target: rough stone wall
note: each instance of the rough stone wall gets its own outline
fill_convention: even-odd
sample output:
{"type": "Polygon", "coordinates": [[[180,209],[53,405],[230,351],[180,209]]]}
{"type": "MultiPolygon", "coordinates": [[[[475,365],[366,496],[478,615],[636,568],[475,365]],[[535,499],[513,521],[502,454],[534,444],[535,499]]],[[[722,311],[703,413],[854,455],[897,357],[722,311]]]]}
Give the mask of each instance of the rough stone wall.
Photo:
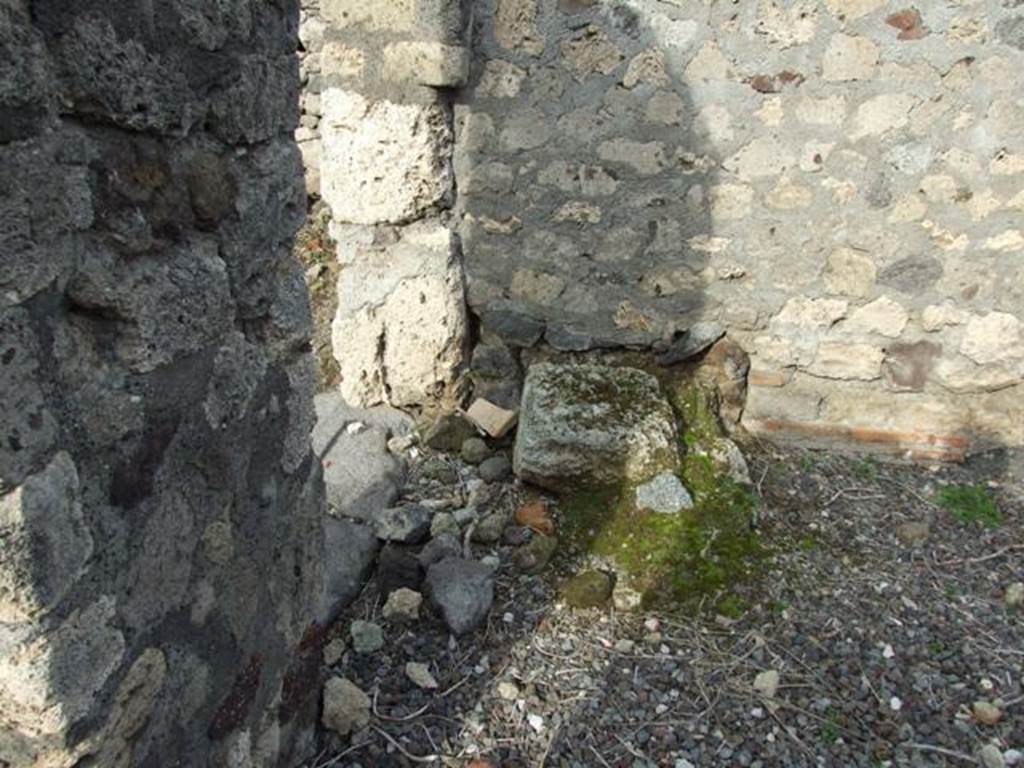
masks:
{"type": "Polygon", "coordinates": [[[326,27],[321,17],[320,0],[302,0],[299,33],[299,59],[301,88],[299,125],[294,135],[301,153],[306,174],[307,195],[314,200],[320,196],[320,167],[322,148],[320,125],[323,82],[321,62],[326,27]]]}
{"type": "Polygon", "coordinates": [[[358,0],[320,0],[325,34],[320,56],[322,152],[320,190],[334,217],[332,230],[342,267],[338,287],[338,310],[333,329],[333,348],[341,370],[341,391],[354,406],[385,402],[407,406],[450,396],[464,361],[467,325],[459,248],[449,211],[456,195],[452,163],[453,135],[450,90],[464,84],[468,71],[468,50],[463,46],[467,16],[461,0],[400,0],[385,2],[358,0]]]}
{"type": "Polygon", "coordinates": [[[273,766],[301,747],[316,709],[317,634],[309,630],[322,585],[321,481],[309,444],[313,413],[308,301],[301,274],[289,251],[305,210],[300,157],[293,138],[298,121],[297,0],[131,1],[3,0],[0,4],[0,766],[273,766]]]}
{"type": "Polygon", "coordinates": [[[457,97],[455,168],[470,309],[484,325],[514,347],[543,342],[563,351],[621,345],[657,347],[700,320],[719,322],[753,357],[745,424],[752,432],[811,442],[951,458],[990,443],[1024,443],[1024,93],[1024,13],[1014,0],[903,3],[885,0],[754,0],[740,3],[667,0],[483,0],[475,4],[471,79],[457,97]]]}

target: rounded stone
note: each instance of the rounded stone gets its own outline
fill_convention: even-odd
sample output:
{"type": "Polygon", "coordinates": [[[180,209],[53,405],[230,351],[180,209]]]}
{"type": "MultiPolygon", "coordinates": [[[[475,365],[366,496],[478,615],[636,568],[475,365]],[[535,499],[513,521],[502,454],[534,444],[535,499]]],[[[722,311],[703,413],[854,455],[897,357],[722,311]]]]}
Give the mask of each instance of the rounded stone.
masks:
{"type": "Polygon", "coordinates": [[[484,440],[478,437],[472,437],[467,439],[462,443],[461,450],[461,455],[464,461],[475,466],[481,463],[491,456],[491,451],[484,440]]]}
{"type": "Polygon", "coordinates": [[[479,465],[479,473],[481,478],[488,482],[498,482],[505,479],[511,474],[512,468],[510,460],[505,455],[497,455],[486,459],[479,465]]]}
{"type": "Polygon", "coordinates": [[[576,575],[563,585],[561,589],[561,597],[570,608],[591,608],[603,606],[611,597],[614,586],[614,580],[611,574],[603,571],[589,570],[576,575]]]}

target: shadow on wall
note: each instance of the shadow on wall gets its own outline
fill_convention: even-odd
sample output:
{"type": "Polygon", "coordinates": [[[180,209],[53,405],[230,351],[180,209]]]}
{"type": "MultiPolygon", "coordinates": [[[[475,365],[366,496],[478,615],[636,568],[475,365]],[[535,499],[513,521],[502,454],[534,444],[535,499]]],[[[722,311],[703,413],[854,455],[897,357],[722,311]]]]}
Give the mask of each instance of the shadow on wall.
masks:
{"type": "Polygon", "coordinates": [[[475,16],[472,82],[457,98],[455,112],[457,135],[456,161],[469,308],[482,320],[482,328],[514,346],[529,347],[542,340],[558,351],[664,345],[704,315],[707,254],[716,247],[710,209],[718,160],[709,154],[701,119],[681,74],[691,53],[673,45],[673,24],[662,25],[638,4],[609,5],[563,0],[557,12],[545,12],[537,18],[505,18],[509,4],[478,9],[475,16]]]}
{"type": "Polygon", "coordinates": [[[222,765],[229,751],[243,762],[271,763],[303,736],[315,713],[315,690],[297,703],[282,694],[282,679],[300,674],[295,652],[316,604],[322,554],[320,475],[308,442],[313,418],[308,302],[290,244],[305,212],[300,163],[295,141],[299,80],[296,56],[298,1],[228,3],[18,0],[0,6],[0,434],[0,765],[222,765]]]}
{"type": "Polygon", "coordinates": [[[1024,333],[1019,311],[1021,176],[1020,107],[1005,83],[1020,58],[1019,14],[1012,9],[980,12],[971,29],[991,26],[994,35],[970,34],[949,7],[902,13],[896,3],[748,3],[681,6],[655,0],[518,2],[490,0],[476,7],[471,85],[456,95],[458,209],[471,309],[487,334],[524,349],[541,342],[561,352],[613,347],[659,347],[700,320],[718,322],[754,357],[745,426],[759,435],[831,448],[950,459],[1000,443],[1019,444],[1024,333]]]}

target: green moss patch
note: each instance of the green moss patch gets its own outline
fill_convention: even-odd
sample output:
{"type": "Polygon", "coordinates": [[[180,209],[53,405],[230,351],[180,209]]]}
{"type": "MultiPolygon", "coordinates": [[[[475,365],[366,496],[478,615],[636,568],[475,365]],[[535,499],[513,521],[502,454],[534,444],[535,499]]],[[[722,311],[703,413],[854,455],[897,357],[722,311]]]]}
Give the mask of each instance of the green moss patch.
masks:
{"type": "Polygon", "coordinates": [[[939,506],[948,511],[963,524],[978,524],[984,527],[993,528],[1000,526],[1003,522],[1003,517],[998,508],[995,500],[986,488],[980,485],[955,485],[944,488],[936,495],[936,502],[939,506]]]}

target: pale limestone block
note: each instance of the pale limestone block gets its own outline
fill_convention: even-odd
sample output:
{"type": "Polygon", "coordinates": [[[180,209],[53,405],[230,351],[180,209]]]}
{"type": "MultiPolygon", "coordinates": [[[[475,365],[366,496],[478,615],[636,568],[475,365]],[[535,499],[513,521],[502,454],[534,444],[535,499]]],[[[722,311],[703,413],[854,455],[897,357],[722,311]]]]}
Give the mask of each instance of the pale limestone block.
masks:
{"type": "Polygon", "coordinates": [[[920,183],[920,190],[928,201],[935,203],[951,203],[955,201],[958,191],[958,186],[955,179],[947,175],[941,174],[933,174],[924,177],[920,183]]]}
{"type": "Polygon", "coordinates": [[[685,109],[685,105],[681,98],[672,91],[658,91],[651,96],[645,110],[645,116],[650,122],[665,125],[680,125],[685,109]]]}
{"type": "Polygon", "coordinates": [[[927,332],[937,332],[946,327],[961,325],[967,322],[970,317],[969,313],[960,309],[951,301],[947,301],[942,304],[928,306],[922,311],[921,320],[921,327],[927,332]]]}
{"type": "Polygon", "coordinates": [[[796,159],[790,150],[775,137],[768,136],[755,139],[723,162],[723,167],[728,171],[735,174],[743,181],[759,178],[779,175],[796,163],[796,159]]]}
{"type": "Polygon", "coordinates": [[[494,20],[494,31],[495,39],[499,46],[507,50],[537,57],[545,50],[543,38],[537,26],[537,0],[499,0],[494,20]]]}
{"type": "Polygon", "coordinates": [[[373,31],[410,31],[416,23],[418,4],[417,0],[390,0],[374,2],[366,0],[321,0],[321,15],[328,25],[339,29],[362,24],[373,31]]]}
{"type": "Polygon", "coordinates": [[[835,146],[835,142],[809,141],[804,146],[800,153],[799,166],[802,171],[809,173],[814,173],[822,171],[825,163],[835,146]]]}
{"type": "Polygon", "coordinates": [[[484,71],[476,91],[478,95],[488,96],[498,98],[514,98],[519,95],[523,82],[527,75],[527,71],[510,62],[498,59],[490,59],[485,64],[484,71]]]}
{"type": "Polygon", "coordinates": [[[320,56],[322,71],[325,76],[336,76],[344,78],[358,78],[363,74],[366,62],[366,55],[363,50],[349,46],[339,41],[330,41],[325,44],[320,56]]]}
{"type": "Polygon", "coordinates": [[[1007,366],[999,364],[980,365],[959,355],[940,358],[935,367],[935,377],[940,384],[947,389],[960,393],[997,391],[1021,383],[1023,372],[1010,370],[1007,366]]]}
{"type": "Polygon", "coordinates": [[[791,179],[783,177],[778,182],[774,188],[766,195],[766,202],[769,207],[781,210],[795,210],[809,207],[813,200],[813,192],[810,188],[791,179]]]}
{"type": "Polygon", "coordinates": [[[594,74],[609,74],[617,68],[624,57],[621,51],[601,28],[591,25],[582,31],[580,36],[564,40],[561,44],[562,63],[579,82],[594,74]]]}
{"type": "Polygon", "coordinates": [[[881,94],[859,105],[854,118],[854,129],[850,137],[855,140],[870,136],[879,136],[907,125],[910,112],[920,101],[915,95],[904,93],[881,94]]]}
{"type": "Polygon", "coordinates": [[[982,365],[993,363],[1024,363],[1024,324],[1016,316],[1003,312],[992,312],[983,316],[973,316],[967,323],[963,339],[960,346],[960,353],[982,365]]]}
{"type": "Polygon", "coordinates": [[[630,61],[622,80],[623,86],[630,90],[642,82],[656,87],[666,87],[670,82],[664,54],[661,50],[650,49],[638,54],[630,61]]]}
{"type": "Polygon", "coordinates": [[[732,115],[726,106],[719,104],[714,104],[701,109],[694,126],[697,131],[707,137],[711,144],[721,147],[733,141],[735,134],[732,125],[732,115]]]}
{"type": "Polygon", "coordinates": [[[814,361],[805,368],[808,373],[824,378],[837,379],[850,379],[870,381],[880,378],[882,364],[885,354],[882,349],[872,345],[837,341],[824,341],[819,344],[814,361]]]}
{"type": "Polygon", "coordinates": [[[899,199],[893,206],[887,220],[891,223],[906,223],[919,221],[924,217],[927,212],[927,205],[918,194],[909,194],[899,199]]]}
{"type": "Polygon", "coordinates": [[[1002,150],[990,162],[990,171],[993,175],[1002,176],[1024,174],[1024,152],[1018,153],[1002,150]]]}
{"type": "Polygon", "coordinates": [[[782,122],[784,117],[784,113],[781,96],[771,96],[764,99],[759,109],[755,110],[754,115],[765,125],[769,127],[778,127],[782,122]]]}
{"type": "Polygon", "coordinates": [[[823,278],[828,291],[835,294],[854,296],[867,296],[875,285],[878,269],[870,257],[849,247],[842,247],[830,254],[823,278]]]}
{"type": "Polygon", "coordinates": [[[982,247],[987,250],[992,250],[1010,252],[1024,250],[1024,231],[1018,230],[1006,230],[998,234],[991,236],[984,241],[982,247]]]}
{"type": "Polygon", "coordinates": [[[716,43],[707,40],[700,48],[687,66],[684,72],[684,79],[691,83],[698,83],[719,80],[727,80],[733,77],[730,62],[721,51],[716,43]]]}
{"type": "Polygon", "coordinates": [[[868,38],[837,33],[830,40],[822,61],[822,78],[827,81],[847,81],[872,79],[878,61],[879,53],[877,45],[868,38]]]}
{"type": "Polygon", "coordinates": [[[841,125],[845,118],[847,110],[847,100],[842,94],[822,98],[806,97],[797,103],[795,112],[798,119],[805,124],[833,127],[841,125]]]}
{"type": "Polygon", "coordinates": [[[859,308],[852,313],[849,318],[838,327],[841,332],[852,335],[877,334],[891,338],[896,338],[900,336],[909,321],[909,313],[901,304],[887,297],[883,296],[870,303],[859,308]]]}
{"type": "Polygon", "coordinates": [[[784,50],[796,46],[808,44],[813,39],[817,30],[819,10],[817,0],[803,0],[790,4],[781,4],[772,0],[759,0],[755,28],[758,34],[763,35],[768,45],[784,50]]]}
{"type": "Polygon", "coordinates": [[[469,52],[465,47],[446,45],[434,42],[412,41],[405,41],[390,44],[384,48],[384,62],[383,71],[385,79],[397,82],[411,82],[433,87],[459,87],[467,82],[469,71],[469,52]]]}
{"type": "Polygon", "coordinates": [[[992,213],[1000,209],[1003,205],[1002,201],[999,197],[995,195],[991,189],[985,189],[974,193],[966,205],[973,221],[977,222],[985,219],[992,213]]]}
{"type": "Polygon", "coordinates": [[[711,188],[709,192],[712,216],[715,221],[734,220],[745,218],[749,214],[753,197],[753,190],[750,186],[737,184],[720,184],[711,188]]]}
{"type": "Polygon", "coordinates": [[[555,213],[553,217],[554,221],[559,222],[573,222],[579,224],[596,224],[600,222],[602,218],[602,212],[599,207],[591,203],[580,201],[569,201],[562,205],[555,213]]]}
{"type": "Polygon", "coordinates": [[[332,328],[333,351],[342,373],[341,391],[348,404],[362,408],[387,401],[394,405],[421,405],[445,393],[453,384],[464,361],[467,326],[462,273],[451,230],[427,220],[400,229],[397,240],[383,245],[361,245],[340,273],[338,285],[338,309],[332,328]]]}
{"type": "Polygon", "coordinates": [[[453,137],[445,109],[439,104],[398,104],[388,101],[370,102],[360,94],[331,87],[323,95],[321,192],[337,220],[359,224],[406,221],[447,200],[452,192],[453,180],[450,158],[453,137]]]}

